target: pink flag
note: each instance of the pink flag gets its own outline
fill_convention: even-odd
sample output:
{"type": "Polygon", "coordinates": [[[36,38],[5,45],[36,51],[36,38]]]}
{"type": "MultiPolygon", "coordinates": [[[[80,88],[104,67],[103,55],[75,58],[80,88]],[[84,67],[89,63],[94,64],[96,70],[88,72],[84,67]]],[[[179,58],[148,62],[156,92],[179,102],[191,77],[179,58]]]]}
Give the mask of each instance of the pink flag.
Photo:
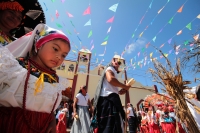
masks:
{"type": "Polygon", "coordinates": [[[159,47],[161,48],[165,45],[163,44],[159,47]]]}
{"type": "Polygon", "coordinates": [[[146,47],[147,49],[150,44],[150,42],[146,44],[146,47]]]}
{"type": "Polygon", "coordinates": [[[86,15],[91,13],[90,8],[90,6],[84,11],[83,15],[86,15]]]}
{"type": "Polygon", "coordinates": [[[73,17],[73,15],[68,12],[67,13],[68,17],[73,17]]]}
{"type": "Polygon", "coordinates": [[[108,20],[107,21],[106,23],[112,23],[114,19],[114,16],[108,20]]]}
{"type": "Polygon", "coordinates": [[[145,16],[143,16],[140,21],[140,25],[141,24],[145,16]]]}
{"type": "Polygon", "coordinates": [[[59,14],[57,10],[56,11],[56,18],[60,17],[59,16],[59,14]]]}
{"type": "Polygon", "coordinates": [[[138,58],[140,56],[140,52],[138,52],[138,58]]]}

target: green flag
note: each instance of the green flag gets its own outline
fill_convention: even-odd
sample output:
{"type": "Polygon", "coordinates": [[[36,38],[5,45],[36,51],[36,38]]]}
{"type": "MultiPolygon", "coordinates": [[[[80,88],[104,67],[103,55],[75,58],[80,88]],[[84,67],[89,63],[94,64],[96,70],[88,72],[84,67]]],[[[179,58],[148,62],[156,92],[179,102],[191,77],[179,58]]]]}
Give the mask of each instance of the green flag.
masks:
{"type": "Polygon", "coordinates": [[[173,19],[173,16],[169,21],[168,23],[171,24],[173,19]]]}
{"type": "Polygon", "coordinates": [[[134,36],[134,34],[132,34],[132,39],[134,36]]]}
{"type": "Polygon", "coordinates": [[[91,29],[88,35],[88,38],[92,36],[92,31],[91,29]]]}
{"type": "Polygon", "coordinates": [[[109,34],[104,40],[104,41],[108,40],[109,36],[109,34]]]}
{"type": "Polygon", "coordinates": [[[61,25],[57,23],[56,24],[58,28],[62,28],[62,25],[61,25]]]}
{"type": "Polygon", "coordinates": [[[191,22],[185,27],[188,28],[190,31],[191,29],[191,22]]]}

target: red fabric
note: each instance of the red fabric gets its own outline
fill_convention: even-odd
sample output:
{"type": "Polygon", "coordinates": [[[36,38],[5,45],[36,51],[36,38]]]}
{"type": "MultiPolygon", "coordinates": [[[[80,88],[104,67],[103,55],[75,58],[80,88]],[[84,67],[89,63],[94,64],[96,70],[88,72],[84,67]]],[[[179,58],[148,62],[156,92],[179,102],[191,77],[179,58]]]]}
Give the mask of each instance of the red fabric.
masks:
{"type": "Polygon", "coordinates": [[[149,133],[149,130],[147,126],[141,126],[141,129],[142,133],[149,133]]]}
{"type": "Polygon", "coordinates": [[[59,121],[56,127],[56,133],[66,133],[66,117],[64,113],[60,113],[59,116],[59,121]]]}
{"type": "Polygon", "coordinates": [[[164,125],[165,129],[163,130],[167,133],[175,133],[176,132],[176,128],[174,123],[166,123],[165,121],[164,125]]]}
{"type": "Polygon", "coordinates": [[[26,110],[27,118],[28,118],[28,122],[24,119],[24,110],[18,107],[0,107],[0,132],[3,133],[36,133],[38,132],[30,128],[30,126],[26,123],[29,123],[33,128],[39,131],[39,133],[45,133],[46,131],[46,129],[49,124],[47,122],[49,118],[51,119],[50,121],[54,120],[53,119],[52,115],[51,115],[47,113],[43,113],[39,112],[31,111],[26,110]]]}
{"type": "Polygon", "coordinates": [[[154,123],[149,124],[149,133],[160,133],[160,130],[158,125],[153,122],[154,123]]]}
{"type": "Polygon", "coordinates": [[[181,124],[179,123],[178,122],[179,132],[180,133],[185,133],[185,130],[183,129],[181,124]]]}
{"type": "Polygon", "coordinates": [[[161,125],[162,131],[165,131],[165,123],[163,122],[161,122],[161,125]]]}

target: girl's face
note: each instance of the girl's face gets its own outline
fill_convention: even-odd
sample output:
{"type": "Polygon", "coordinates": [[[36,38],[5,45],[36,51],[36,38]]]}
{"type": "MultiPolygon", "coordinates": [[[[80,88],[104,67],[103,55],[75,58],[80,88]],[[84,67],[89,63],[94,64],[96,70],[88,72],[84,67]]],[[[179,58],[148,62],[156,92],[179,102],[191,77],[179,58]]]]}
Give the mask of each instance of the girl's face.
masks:
{"type": "Polygon", "coordinates": [[[64,41],[59,39],[55,39],[46,43],[41,47],[39,48],[38,53],[36,57],[37,62],[43,67],[48,68],[53,68],[57,67],[61,65],[65,58],[68,54],[70,50],[69,44],[66,44],[68,43],[64,41]]]}

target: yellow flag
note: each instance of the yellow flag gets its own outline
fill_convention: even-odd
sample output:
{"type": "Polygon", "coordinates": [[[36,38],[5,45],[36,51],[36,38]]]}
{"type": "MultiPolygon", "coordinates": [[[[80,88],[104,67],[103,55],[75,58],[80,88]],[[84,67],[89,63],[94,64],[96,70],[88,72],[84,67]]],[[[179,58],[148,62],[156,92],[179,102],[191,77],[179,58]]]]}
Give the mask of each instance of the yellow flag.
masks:
{"type": "Polygon", "coordinates": [[[77,53],[75,50],[72,50],[72,52],[77,53]]]}
{"type": "Polygon", "coordinates": [[[200,14],[196,17],[199,19],[200,19],[200,14]]]}
{"type": "Polygon", "coordinates": [[[182,30],[181,30],[176,34],[179,35],[182,33],[182,30]]]}
{"type": "Polygon", "coordinates": [[[152,57],[153,53],[154,52],[150,53],[150,59],[152,57]]]}
{"type": "Polygon", "coordinates": [[[165,57],[168,57],[168,54],[164,54],[165,57]]]}
{"type": "Polygon", "coordinates": [[[141,37],[143,35],[143,31],[139,36],[141,37]]]}
{"type": "Polygon", "coordinates": [[[107,41],[106,41],[101,44],[102,45],[107,45],[107,41]]]}
{"type": "Polygon", "coordinates": [[[193,37],[195,41],[197,41],[199,37],[199,34],[198,34],[193,37]]]}

